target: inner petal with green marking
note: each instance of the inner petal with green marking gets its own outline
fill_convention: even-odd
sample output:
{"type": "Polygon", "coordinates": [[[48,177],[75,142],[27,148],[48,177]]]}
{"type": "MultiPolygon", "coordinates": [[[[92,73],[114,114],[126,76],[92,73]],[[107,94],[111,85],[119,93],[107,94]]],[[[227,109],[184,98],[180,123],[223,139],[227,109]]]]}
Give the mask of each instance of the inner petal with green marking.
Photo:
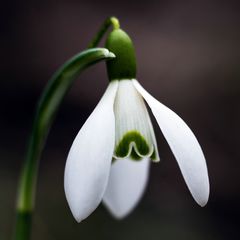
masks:
{"type": "Polygon", "coordinates": [[[151,157],[153,153],[154,149],[152,145],[150,145],[142,135],[137,131],[131,131],[127,132],[116,146],[115,149],[115,154],[116,158],[123,158],[130,157],[135,160],[139,160],[146,156],[151,157]]]}
{"type": "Polygon", "coordinates": [[[119,85],[114,105],[115,119],[116,131],[114,157],[115,159],[130,158],[134,160],[140,160],[144,158],[149,158],[154,161],[159,161],[159,158],[156,141],[151,121],[147,110],[144,102],[141,96],[137,91],[133,85],[131,80],[119,80],[119,85]]]}

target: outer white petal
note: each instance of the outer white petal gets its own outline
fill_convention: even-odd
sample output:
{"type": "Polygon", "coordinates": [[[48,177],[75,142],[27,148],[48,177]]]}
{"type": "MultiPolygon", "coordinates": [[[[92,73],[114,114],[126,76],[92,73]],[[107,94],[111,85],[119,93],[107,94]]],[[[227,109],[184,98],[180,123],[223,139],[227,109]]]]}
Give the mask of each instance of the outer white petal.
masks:
{"type": "Polygon", "coordinates": [[[201,148],[196,138],[193,133],[183,120],[175,113],[171,110],[162,104],[154,98],[140,85],[138,81],[134,80],[134,84],[136,88],[144,98],[149,105],[172,151],[177,161],[186,183],[191,193],[196,201],[200,206],[204,206],[207,202],[209,197],[209,184],[208,173],[206,164],[204,156],[201,148]]]}
{"type": "Polygon", "coordinates": [[[87,217],[94,211],[101,201],[106,187],[110,171],[115,139],[115,122],[113,110],[114,99],[118,85],[118,81],[115,81],[110,83],[105,93],[100,101],[79,132],[74,141],[70,150],[65,167],[64,186],[67,200],[73,215],[78,222],[79,222],[87,217]]]}
{"type": "Polygon", "coordinates": [[[144,192],[148,179],[149,172],[150,160],[146,158],[139,161],[134,161],[130,159],[124,158],[126,159],[120,159],[115,161],[112,165],[109,179],[107,188],[103,198],[105,205],[115,218],[121,219],[127,215],[134,209],[141,198],[144,192]]]}

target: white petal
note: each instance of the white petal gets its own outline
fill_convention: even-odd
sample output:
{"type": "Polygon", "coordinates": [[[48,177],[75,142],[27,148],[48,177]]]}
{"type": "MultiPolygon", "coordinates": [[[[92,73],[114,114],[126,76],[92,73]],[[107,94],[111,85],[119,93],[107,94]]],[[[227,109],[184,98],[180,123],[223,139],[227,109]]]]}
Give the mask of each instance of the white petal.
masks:
{"type": "Polygon", "coordinates": [[[100,101],[79,132],[74,141],[70,150],[65,167],[64,186],[67,200],[73,215],[78,222],[79,222],[87,217],[94,211],[101,201],[106,187],[110,171],[115,138],[115,122],[113,110],[114,99],[118,85],[118,81],[115,81],[110,83],[105,93],[100,101]]]}
{"type": "Polygon", "coordinates": [[[118,159],[132,156],[131,155],[133,147],[137,155],[141,158],[147,157],[151,157],[154,151],[155,156],[154,161],[159,161],[159,157],[156,142],[155,136],[150,118],[144,101],[142,97],[135,88],[132,81],[133,80],[120,80],[119,84],[114,105],[115,118],[116,126],[115,148],[114,157],[118,159]],[[136,134],[143,139],[142,145],[137,142],[139,141],[135,141],[133,136],[133,141],[129,142],[124,140],[127,134],[136,134]],[[126,145],[121,149],[129,150],[123,153],[119,154],[118,146],[126,145]],[[141,146],[145,146],[145,151],[142,153],[140,153],[141,146]]]}
{"type": "Polygon", "coordinates": [[[136,206],[141,198],[144,192],[148,179],[150,160],[146,158],[139,161],[135,161],[125,158],[127,159],[119,159],[115,161],[112,165],[109,179],[107,188],[103,198],[105,205],[115,218],[121,219],[130,213],[136,206]]]}
{"type": "Polygon", "coordinates": [[[146,101],[149,105],[172,151],[177,161],[186,183],[191,193],[196,201],[200,206],[204,206],[207,202],[209,197],[209,184],[208,173],[205,159],[201,148],[196,138],[193,133],[183,120],[175,113],[171,110],[162,104],[154,98],[135,80],[134,84],[136,88],[142,95],[146,101]]]}

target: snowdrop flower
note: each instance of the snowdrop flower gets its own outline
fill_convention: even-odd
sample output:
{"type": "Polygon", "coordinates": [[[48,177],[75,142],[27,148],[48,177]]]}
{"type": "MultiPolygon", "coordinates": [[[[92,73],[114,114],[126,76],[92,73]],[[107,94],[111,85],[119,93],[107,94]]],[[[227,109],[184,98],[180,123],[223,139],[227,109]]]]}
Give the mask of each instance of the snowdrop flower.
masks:
{"type": "Polygon", "coordinates": [[[102,200],[111,213],[117,218],[122,218],[131,212],[139,201],[147,184],[150,161],[158,162],[160,160],[155,136],[151,121],[144,100],[148,104],[176,159],[185,181],[195,201],[202,207],[207,203],[209,194],[209,184],[207,168],[202,150],[195,136],[186,124],[178,115],[158,101],[145,90],[136,79],[136,68],[134,48],[130,38],[124,31],[118,29],[112,31],[107,38],[106,47],[116,55],[116,59],[107,62],[107,68],[110,82],[102,98],[77,135],[70,150],[66,163],[64,185],[67,200],[75,219],[79,222],[86,218],[95,210],[102,200]]]}

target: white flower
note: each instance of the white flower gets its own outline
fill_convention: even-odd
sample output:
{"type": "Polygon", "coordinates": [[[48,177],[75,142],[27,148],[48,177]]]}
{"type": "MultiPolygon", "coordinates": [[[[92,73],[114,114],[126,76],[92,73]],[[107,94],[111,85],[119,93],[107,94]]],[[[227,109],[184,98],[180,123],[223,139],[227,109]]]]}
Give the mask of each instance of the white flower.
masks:
{"type": "Polygon", "coordinates": [[[64,184],[66,196],[68,202],[75,219],[79,222],[86,218],[95,210],[102,200],[106,206],[115,217],[122,218],[132,211],[140,199],[144,191],[148,178],[150,160],[159,161],[158,151],[155,137],[151,122],[144,101],[145,100],[149,106],[176,159],[186,183],[193,197],[199,205],[203,206],[207,203],[209,194],[209,183],[206,162],[200,146],[195,136],[183,120],[171,110],[152,97],[135,79],[127,80],[111,81],[105,93],[100,101],[77,135],[70,150],[66,163],[64,184]]]}

